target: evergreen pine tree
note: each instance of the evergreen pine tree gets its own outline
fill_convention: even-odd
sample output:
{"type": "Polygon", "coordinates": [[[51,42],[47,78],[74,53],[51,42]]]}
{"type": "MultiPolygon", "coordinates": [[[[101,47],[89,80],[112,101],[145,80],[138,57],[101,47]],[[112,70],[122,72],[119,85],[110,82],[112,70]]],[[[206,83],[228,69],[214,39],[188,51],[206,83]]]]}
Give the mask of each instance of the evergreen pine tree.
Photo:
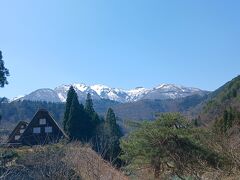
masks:
{"type": "Polygon", "coordinates": [[[91,126],[89,130],[91,133],[91,135],[90,136],[95,138],[95,135],[98,134],[97,129],[100,123],[100,119],[98,115],[95,111],[93,106],[93,102],[91,96],[90,92],[89,94],[88,92],[85,104],[85,110],[87,114],[87,118],[90,123],[90,127],[91,126]]]}
{"type": "Polygon", "coordinates": [[[73,139],[82,141],[87,142],[91,137],[91,123],[88,119],[88,116],[84,109],[84,106],[81,104],[79,104],[78,97],[76,93],[73,94],[72,102],[69,113],[68,120],[66,124],[66,131],[68,134],[71,140],[73,140],[73,139]]]}
{"type": "Polygon", "coordinates": [[[224,167],[226,162],[223,156],[216,149],[209,145],[210,141],[206,142],[206,137],[215,140],[214,136],[209,132],[201,128],[196,128],[192,126],[185,117],[177,113],[165,113],[159,117],[156,121],[143,123],[137,130],[129,134],[129,136],[123,139],[121,143],[122,152],[121,157],[126,162],[126,166],[130,169],[142,169],[149,170],[151,167],[155,175],[152,179],[162,179],[164,173],[175,174],[177,179],[186,179],[190,172],[192,179],[198,179],[198,173],[204,173],[206,167],[210,169],[213,168],[224,167]],[[197,174],[197,177],[192,175],[197,174]]]}
{"type": "Polygon", "coordinates": [[[110,108],[109,108],[106,116],[105,125],[104,123],[105,138],[107,146],[106,154],[105,158],[108,160],[112,161],[114,159],[119,155],[120,151],[120,145],[119,147],[120,142],[120,138],[122,135],[119,127],[116,122],[116,117],[113,110],[110,108]]]}
{"type": "Polygon", "coordinates": [[[67,131],[66,126],[69,116],[70,110],[72,103],[72,101],[75,94],[76,96],[76,93],[73,87],[74,86],[71,86],[68,92],[67,97],[65,110],[63,123],[64,131],[67,131]]]}
{"type": "Polygon", "coordinates": [[[90,92],[89,94],[88,92],[85,105],[85,109],[88,114],[92,115],[96,112],[95,111],[93,107],[93,102],[91,96],[90,92]]]}
{"type": "MultiPolygon", "coordinates": [[[[2,59],[2,53],[0,50],[0,86],[1,88],[5,86],[4,85],[8,84],[7,77],[8,75],[9,77],[9,70],[5,68],[4,63],[4,61],[2,59]]],[[[2,118],[2,117],[0,114],[0,123],[2,118]]]]}
{"type": "Polygon", "coordinates": [[[83,105],[80,105],[78,99],[77,95],[75,94],[73,94],[72,100],[72,104],[71,104],[68,117],[68,121],[66,123],[66,131],[68,134],[71,140],[75,139],[80,140],[86,136],[85,133],[85,122],[84,124],[85,114],[83,105]]]}
{"type": "Polygon", "coordinates": [[[4,62],[2,59],[2,53],[0,50],[0,87],[5,87],[3,86],[8,84],[7,77],[8,75],[9,77],[9,71],[6,67],[5,69],[4,62]]]}
{"type": "Polygon", "coordinates": [[[113,109],[109,108],[107,113],[106,118],[105,126],[107,135],[111,136],[109,137],[114,136],[120,136],[120,133],[119,128],[116,122],[116,117],[114,112],[113,109]]]}

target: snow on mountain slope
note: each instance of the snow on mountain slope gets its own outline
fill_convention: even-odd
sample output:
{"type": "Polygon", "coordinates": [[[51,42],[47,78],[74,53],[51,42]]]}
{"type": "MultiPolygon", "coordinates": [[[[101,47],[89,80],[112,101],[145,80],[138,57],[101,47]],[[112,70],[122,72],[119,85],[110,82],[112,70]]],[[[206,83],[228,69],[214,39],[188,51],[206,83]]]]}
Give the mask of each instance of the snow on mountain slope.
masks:
{"type": "Polygon", "coordinates": [[[197,88],[188,87],[180,86],[172,84],[162,84],[158,86],[149,91],[143,98],[144,99],[156,99],[156,97],[159,99],[170,99],[183,98],[189,96],[198,94],[199,95],[203,95],[207,93],[206,91],[201,90],[197,88]]]}
{"type": "Polygon", "coordinates": [[[162,84],[158,86],[151,89],[147,89],[142,87],[138,87],[134,89],[129,90],[125,90],[116,88],[112,88],[104,85],[99,84],[90,86],[81,83],[75,83],[73,84],[57,86],[54,90],[50,89],[40,89],[33,92],[27,95],[20,99],[35,101],[40,101],[61,102],[65,102],[67,97],[67,93],[71,85],[73,86],[77,94],[78,94],[79,100],[84,101],[88,93],[90,93],[93,99],[98,100],[102,99],[106,99],[115,101],[123,103],[128,102],[132,102],[137,101],[143,99],[172,99],[181,98],[197,94],[202,95],[206,94],[208,92],[195,88],[190,88],[182,86],[178,86],[173,84],[162,84]]]}
{"type": "Polygon", "coordinates": [[[137,88],[127,91],[129,96],[129,99],[126,99],[131,102],[132,101],[137,101],[143,98],[150,90],[142,87],[137,87],[137,88]]]}
{"type": "MultiPolygon", "coordinates": [[[[89,92],[91,94],[93,99],[101,99],[97,93],[88,86],[84,84],[79,84],[76,83],[72,84],[72,85],[74,88],[80,100],[84,100],[86,97],[89,92]]],[[[62,100],[60,101],[65,102],[67,98],[67,93],[71,85],[62,85],[63,86],[59,86],[54,89],[54,90],[58,95],[58,97],[62,100]]]]}
{"type": "Polygon", "coordinates": [[[20,95],[18,96],[11,99],[10,98],[10,102],[21,100],[23,97],[24,99],[24,95],[20,95]]]}
{"type": "Polygon", "coordinates": [[[96,92],[102,99],[108,99],[120,102],[125,102],[128,97],[128,93],[123,90],[115,88],[111,88],[107,86],[103,85],[98,85],[100,84],[91,86],[89,87],[96,92]]]}
{"type": "Polygon", "coordinates": [[[44,89],[39,89],[27,95],[20,99],[24,100],[35,101],[39,101],[56,102],[61,102],[61,100],[58,95],[55,91],[51,89],[46,88],[44,89]]]}

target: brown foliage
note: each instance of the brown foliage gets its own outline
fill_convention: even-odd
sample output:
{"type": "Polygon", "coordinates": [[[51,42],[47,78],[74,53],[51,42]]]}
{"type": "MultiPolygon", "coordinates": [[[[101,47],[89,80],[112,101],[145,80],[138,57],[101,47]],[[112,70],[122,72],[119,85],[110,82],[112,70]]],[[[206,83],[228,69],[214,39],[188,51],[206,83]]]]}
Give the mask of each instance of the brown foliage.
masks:
{"type": "Polygon", "coordinates": [[[76,171],[79,175],[80,174],[83,179],[92,180],[127,180],[128,178],[121,173],[121,172],[117,170],[109,163],[104,160],[98,155],[88,146],[84,146],[79,143],[80,142],[77,142],[69,144],[66,150],[65,162],[71,167],[73,167],[75,172],[76,171]]]}
{"type": "Polygon", "coordinates": [[[60,144],[41,146],[34,146],[33,148],[27,147],[15,148],[17,149],[10,149],[18,154],[18,155],[11,159],[10,163],[4,166],[0,174],[0,179],[29,179],[40,180],[44,179],[49,180],[55,179],[60,180],[71,179],[82,180],[80,179],[89,180],[127,180],[128,178],[124,176],[121,172],[116,169],[109,163],[105,161],[94,151],[88,146],[82,145],[78,142],[67,144],[60,144]]]}

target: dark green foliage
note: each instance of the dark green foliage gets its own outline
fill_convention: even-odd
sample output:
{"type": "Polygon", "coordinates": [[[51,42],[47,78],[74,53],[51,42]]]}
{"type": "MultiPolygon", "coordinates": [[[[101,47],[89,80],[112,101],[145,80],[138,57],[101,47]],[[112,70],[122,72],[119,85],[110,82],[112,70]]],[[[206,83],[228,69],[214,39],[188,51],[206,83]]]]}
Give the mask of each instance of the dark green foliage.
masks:
{"type": "Polygon", "coordinates": [[[193,122],[194,126],[197,127],[199,126],[198,119],[194,119],[193,122]]]}
{"type": "Polygon", "coordinates": [[[53,115],[54,119],[56,119],[59,123],[61,119],[62,120],[64,109],[64,104],[62,103],[39,102],[34,102],[30,101],[23,100],[25,101],[16,101],[9,103],[6,102],[0,103],[0,113],[2,116],[2,122],[11,122],[15,123],[21,120],[23,120],[30,121],[38,109],[46,109],[53,115]]]}
{"type": "Polygon", "coordinates": [[[116,121],[116,117],[113,110],[110,108],[109,108],[107,113],[104,125],[104,138],[106,142],[106,150],[105,159],[112,161],[118,157],[121,150],[119,145],[120,145],[119,139],[121,138],[122,134],[120,128],[117,124],[116,121]]]}
{"type": "MultiPolygon", "coordinates": [[[[239,94],[240,90],[240,76],[237,76],[237,77],[233,79],[215,91],[210,94],[209,95],[207,99],[202,105],[202,109],[200,113],[199,114],[202,118],[203,124],[214,124],[215,120],[220,121],[221,118],[223,123],[224,116],[226,116],[226,110],[229,113],[230,108],[233,107],[239,110],[240,108],[240,104],[239,102],[240,98],[239,94]]],[[[231,120],[230,120],[225,117],[225,125],[228,126],[230,125],[226,125],[226,121],[231,124],[231,120]]]]}
{"type": "Polygon", "coordinates": [[[221,166],[221,157],[215,152],[204,145],[206,139],[204,130],[194,128],[186,121],[184,117],[179,114],[172,114],[168,113],[159,117],[159,119],[153,122],[146,122],[136,131],[132,133],[126,138],[121,141],[121,146],[123,153],[121,157],[128,164],[128,168],[133,169],[140,169],[151,166],[154,171],[155,177],[158,178],[161,174],[168,173],[179,176],[186,175],[193,175],[197,172],[205,171],[207,167],[217,168],[221,166]]]}
{"type": "MultiPolygon", "coordinates": [[[[107,115],[105,121],[101,121],[98,115],[95,111],[93,107],[93,103],[90,94],[88,94],[85,105],[85,109],[82,104],[79,104],[78,98],[76,93],[73,93],[72,102],[70,106],[69,112],[66,116],[68,117],[65,130],[69,136],[71,140],[80,140],[84,142],[92,141],[93,145],[93,149],[100,153],[104,153],[104,158],[111,161],[115,161],[120,152],[119,140],[122,135],[119,127],[116,122],[116,118],[114,113],[112,109],[108,109],[107,115]]],[[[67,113],[67,107],[65,113],[67,113]]]]}
{"type": "Polygon", "coordinates": [[[100,123],[100,119],[98,115],[95,111],[93,105],[93,103],[90,93],[88,93],[87,96],[85,104],[85,111],[87,115],[87,118],[90,123],[89,131],[91,131],[91,137],[93,138],[100,132],[96,132],[98,131],[98,127],[100,123]]]}
{"type": "Polygon", "coordinates": [[[216,133],[219,133],[226,134],[230,128],[231,129],[234,126],[239,124],[240,120],[240,112],[234,108],[230,107],[229,109],[224,110],[223,116],[217,120],[216,121],[214,124],[213,128],[216,133]]]}
{"type": "Polygon", "coordinates": [[[8,75],[9,77],[9,71],[6,67],[5,69],[4,62],[2,59],[2,53],[0,50],[0,87],[3,87],[8,84],[7,77],[8,75]]]}
{"type": "Polygon", "coordinates": [[[95,113],[95,111],[93,107],[93,102],[91,96],[90,92],[89,94],[88,92],[85,104],[85,111],[89,114],[91,115],[95,113]]]}
{"type": "Polygon", "coordinates": [[[110,107],[107,112],[106,118],[105,122],[106,134],[110,136],[119,136],[117,137],[121,136],[121,134],[118,126],[116,122],[116,117],[114,112],[110,107]]]}
{"type": "Polygon", "coordinates": [[[232,97],[237,97],[237,91],[238,90],[234,89],[232,91],[232,97]]]}
{"type": "Polygon", "coordinates": [[[215,91],[209,95],[209,99],[213,101],[213,100],[217,102],[215,103],[221,103],[227,100],[233,99],[233,98],[237,97],[238,92],[240,88],[240,76],[237,76],[237,77],[233,79],[215,91]]]}
{"type": "Polygon", "coordinates": [[[76,93],[73,87],[70,87],[68,93],[65,111],[63,125],[64,123],[64,129],[69,136],[71,140],[80,140],[86,142],[92,138],[96,132],[98,124],[99,124],[99,118],[93,107],[93,103],[90,94],[88,94],[85,109],[83,105],[79,103],[77,94],[76,93]]]}
{"type": "Polygon", "coordinates": [[[72,104],[73,96],[77,94],[76,93],[73,87],[74,86],[71,86],[68,92],[67,97],[65,108],[63,123],[63,127],[66,132],[66,125],[69,118],[70,109],[72,104]]]}
{"type": "MultiPolygon", "coordinates": [[[[0,113],[2,116],[2,121],[5,122],[17,122],[21,120],[30,120],[39,108],[47,109],[49,111],[53,114],[54,118],[55,119],[59,122],[63,123],[64,115],[66,108],[64,103],[54,103],[50,102],[34,101],[26,101],[28,100],[20,101],[16,101],[9,103],[7,98],[0,98],[0,113]]],[[[104,115],[107,110],[109,106],[113,106],[116,105],[116,102],[107,100],[95,100],[97,101],[93,101],[95,106],[96,111],[101,114],[104,115]]]]}
{"type": "Polygon", "coordinates": [[[1,177],[4,172],[5,172],[9,162],[11,162],[14,158],[18,157],[18,155],[14,150],[8,149],[0,149],[0,175],[1,177]]]}
{"type": "Polygon", "coordinates": [[[6,149],[5,151],[5,149],[1,149],[0,152],[0,160],[1,164],[0,162],[1,165],[6,164],[6,162],[8,162],[12,160],[13,158],[17,157],[17,153],[13,150],[6,149]]]}
{"type": "Polygon", "coordinates": [[[201,122],[201,117],[199,115],[199,117],[192,120],[193,125],[196,127],[200,127],[202,125],[201,122]]]}
{"type": "Polygon", "coordinates": [[[87,115],[82,104],[79,104],[78,98],[77,94],[74,94],[72,99],[72,103],[70,109],[68,117],[68,121],[66,123],[66,132],[69,136],[71,140],[77,139],[78,140],[86,141],[90,138],[91,134],[91,132],[90,127],[91,127],[90,123],[87,118],[87,115]]]}
{"type": "MultiPolygon", "coordinates": [[[[0,50],[0,87],[4,87],[7,83],[8,85],[7,76],[9,76],[9,71],[6,67],[5,69],[4,62],[2,59],[2,53],[0,50]]],[[[2,117],[0,114],[0,122],[2,117]]]]}

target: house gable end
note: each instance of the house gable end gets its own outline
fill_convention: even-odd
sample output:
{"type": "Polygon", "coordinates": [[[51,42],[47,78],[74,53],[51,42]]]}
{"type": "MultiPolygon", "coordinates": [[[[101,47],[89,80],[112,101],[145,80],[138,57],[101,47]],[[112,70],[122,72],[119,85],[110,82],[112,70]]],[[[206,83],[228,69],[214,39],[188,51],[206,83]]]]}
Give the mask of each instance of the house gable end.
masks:
{"type": "Polygon", "coordinates": [[[12,132],[9,136],[8,140],[6,141],[9,143],[20,143],[20,139],[22,135],[26,129],[28,125],[28,122],[22,121],[20,121],[16,126],[12,132]]]}
{"type": "Polygon", "coordinates": [[[41,145],[43,144],[56,142],[60,140],[62,138],[67,137],[65,133],[63,131],[58,125],[51,115],[50,115],[48,111],[41,109],[34,115],[34,116],[32,120],[27,127],[25,131],[20,138],[20,142],[21,141],[23,145],[36,145],[40,144],[41,145]]]}

